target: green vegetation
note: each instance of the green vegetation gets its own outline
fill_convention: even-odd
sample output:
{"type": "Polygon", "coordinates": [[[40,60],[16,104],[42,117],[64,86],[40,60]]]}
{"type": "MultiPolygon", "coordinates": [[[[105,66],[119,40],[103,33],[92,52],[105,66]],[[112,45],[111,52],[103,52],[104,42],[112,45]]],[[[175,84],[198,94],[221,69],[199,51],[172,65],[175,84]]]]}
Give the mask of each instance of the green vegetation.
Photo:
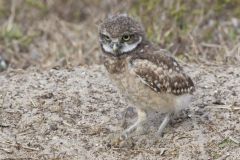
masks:
{"type": "Polygon", "coordinates": [[[225,139],[218,144],[218,147],[222,148],[220,149],[227,147],[227,146],[232,144],[232,141],[227,138],[225,139]]]}
{"type": "Polygon", "coordinates": [[[45,11],[47,10],[47,5],[42,2],[44,1],[30,0],[26,0],[26,3],[31,7],[32,7],[45,11]]]}
{"type": "MultiPolygon", "coordinates": [[[[174,38],[178,36],[185,36],[199,25],[206,25],[207,20],[215,20],[217,25],[219,19],[228,19],[232,17],[240,18],[240,11],[239,9],[240,5],[240,1],[236,0],[207,0],[203,1],[187,0],[170,1],[164,0],[155,0],[151,1],[145,0],[139,0],[133,4],[131,10],[131,14],[136,16],[140,16],[142,20],[143,20],[147,27],[147,32],[149,37],[157,42],[160,42],[158,37],[157,37],[152,33],[155,33],[166,30],[167,33],[164,37],[164,41],[168,42],[174,38]],[[172,30],[167,30],[169,28],[172,30]]],[[[206,40],[214,38],[207,30],[206,33],[202,38],[206,40]]],[[[231,34],[236,34],[234,30],[231,34]]],[[[211,26],[214,28],[217,26],[211,26]]],[[[235,35],[231,35],[232,38],[235,35]]]]}
{"type": "MultiPolygon", "coordinates": [[[[21,0],[15,0],[16,7],[14,9],[15,13],[14,16],[11,9],[14,0],[1,0],[0,5],[0,44],[4,50],[9,51],[8,55],[15,53],[16,46],[21,51],[30,52],[30,46],[37,47],[34,49],[43,55],[44,62],[47,56],[56,61],[60,58],[70,59],[68,62],[75,64],[79,63],[77,59],[72,57],[77,55],[81,57],[81,64],[88,64],[99,63],[99,59],[93,51],[97,50],[98,44],[96,35],[97,29],[96,24],[107,15],[113,13],[127,13],[139,19],[144,25],[149,39],[162,47],[167,49],[177,57],[185,61],[196,62],[203,59],[207,59],[215,63],[226,63],[229,58],[228,53],[235,53],[233,49],[237,47],[240,37],[240,0],[206,0],[202,1],[188,0],[158,0],[118,1],[116,6],[115,2],[92,0],[55,0],[51,1],[21,0]],[[39,43],[44,44],[46,48],[42,47],[39,43]],[[12,15],[13,21],[8,21],[12,15]],[[91,58],[87,55],[91,53],[91,58]]],[[[234,54],[229,59],[236,59],[234,54]]],[[[238,61],[231,62],[230,64],[238,63],[238,61]]],[[[49,65],[56,62],[48,62],[49,65]]]]}

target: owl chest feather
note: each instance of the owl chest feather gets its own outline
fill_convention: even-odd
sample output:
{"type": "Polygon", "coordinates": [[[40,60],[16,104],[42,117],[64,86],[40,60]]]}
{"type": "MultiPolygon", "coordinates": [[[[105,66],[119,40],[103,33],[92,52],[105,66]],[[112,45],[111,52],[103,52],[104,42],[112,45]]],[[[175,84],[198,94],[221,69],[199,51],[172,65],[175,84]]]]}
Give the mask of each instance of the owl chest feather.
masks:
{"type": "Polygon", "coordinates": [[[126,59],[118,60],[109,60],[104,63],[105,66],[110,74],[111,79],[115,82],[116,82],[118,87],[119,87],[122,92],[126,92],[129,94],[133,94],[140,91],[140,90],[145,88],[143,86],[141,83],[134,74],[130,72],[129,66],[129,62],[128,58],[124,58],[126,59]]]}
{"type": "Polygon", "coordinates": [[[106,63],[104,63],[108,71],[110,76],[113,81],[118,87],[127,100],[128,100],[138,107],[142,108],[143,109],[147,109],[160,110],[164,112],[165,110],[167,111],[173,107],[175,105],[173,101],[171,96],[166,94],[159,94],[151,89],[145,84],[142,81],[137,75],[132,72],[129,63],[128,59],[124,59],[126,60],[118,61],[113,61],[106,63]]]}

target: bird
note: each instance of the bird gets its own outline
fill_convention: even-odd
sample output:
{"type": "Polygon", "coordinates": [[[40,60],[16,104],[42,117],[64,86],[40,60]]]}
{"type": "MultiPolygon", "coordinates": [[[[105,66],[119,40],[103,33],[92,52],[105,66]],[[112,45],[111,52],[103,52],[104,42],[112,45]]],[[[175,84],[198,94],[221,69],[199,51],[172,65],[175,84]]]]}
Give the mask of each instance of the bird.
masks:
{"type": "Polygon", "coordinates": [[[126,138],[135,130],[141,128],[148,118],[148,113],[151,109],[159,112],[165,114],[163,119],[157,131],[157,135],[163,135],[164,128],[165,128],[174,115],[186,107],[188,107],[192,99],[195,88],[194,84],[190,76],[185,73],[182,66],[164,49],[157,47],[147,39],[145,30],[141,22],[136,20],[127,14],[117,14],[106,17],[98,26],[100,48],[102,49],[101,60],[107,71],[110,77],[110,78],[119,89],[126,99],[136,107],[137,115],[137,121],[122,132],[122,136],[126,138]]]}

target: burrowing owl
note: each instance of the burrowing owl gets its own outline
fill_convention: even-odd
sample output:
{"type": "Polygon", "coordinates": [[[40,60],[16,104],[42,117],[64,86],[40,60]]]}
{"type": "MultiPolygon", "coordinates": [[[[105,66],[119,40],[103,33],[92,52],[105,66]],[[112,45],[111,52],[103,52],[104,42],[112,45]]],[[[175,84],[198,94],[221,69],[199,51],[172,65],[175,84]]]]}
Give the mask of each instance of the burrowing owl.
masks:
{"type": "Polygon", "coordinates": [[[176,60],[162,50],[154,47],[146,38],[143,26],[139,22],[124,14],[109,17],[99,25],[99,36],[100,43],[103,53],[102,57],[103,62],[111,77],[116,83],[124,95],[137,107],[138,119],[133,125],[126,129],[122,134],[126,136],[134,130],[141,126],[147,119],[147,110],[157,110],[166,114],[164,119],[159,128],[157,133],[161,135],[164,129],[170,120],[172,115],[187,106],[191,98],[192,93],[195,90],[193,82],[190,77],[185,74],[181,66],[177,62],[176,60]]]}

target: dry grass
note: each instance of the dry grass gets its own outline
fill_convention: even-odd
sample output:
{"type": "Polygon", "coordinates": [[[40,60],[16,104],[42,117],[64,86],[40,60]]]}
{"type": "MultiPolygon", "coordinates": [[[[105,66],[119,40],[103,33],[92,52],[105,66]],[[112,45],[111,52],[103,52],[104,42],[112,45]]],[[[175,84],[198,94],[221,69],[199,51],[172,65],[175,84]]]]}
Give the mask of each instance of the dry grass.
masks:
{"type": "Polygon", "coordinates": [[[16,68],[28,68],[29,66],[36,65],[43,68],[50,68],[58,66],[72,66],[99,63],[98,55],[99,51],[97,33],[97,25],[108,13],[126,12],[140,19],[145,25],[147,34],[149,38],[161,46],[171,51],[175,56],[186,61],[197,62],[204,62],[206,59],[213,63],[218,63],[237,64],[240,59],[240,51],[239,46],[240,34],[240,23],[239,19],[240,15],[238,8],[240,4],[237,0],[231,1],[211,0],[196,2],[191,0],[185,1],[181,0],[176,3],[173,1],[161,0],[145,1],[147,0],[133,1],[124,1],[116,0],[112,1],[106,0],[101,1],[93,0],[89,1],[85,0],[81,1],[72,0],[66,1],[62,0],[58,1],[54,0],[45,1],[23,0],[2,0],[0,3],[0,21],[2,25],[0,27],[1,32],[0,39],[0,53],[3,58],[9,62],[11,67],[16,68]]]}

